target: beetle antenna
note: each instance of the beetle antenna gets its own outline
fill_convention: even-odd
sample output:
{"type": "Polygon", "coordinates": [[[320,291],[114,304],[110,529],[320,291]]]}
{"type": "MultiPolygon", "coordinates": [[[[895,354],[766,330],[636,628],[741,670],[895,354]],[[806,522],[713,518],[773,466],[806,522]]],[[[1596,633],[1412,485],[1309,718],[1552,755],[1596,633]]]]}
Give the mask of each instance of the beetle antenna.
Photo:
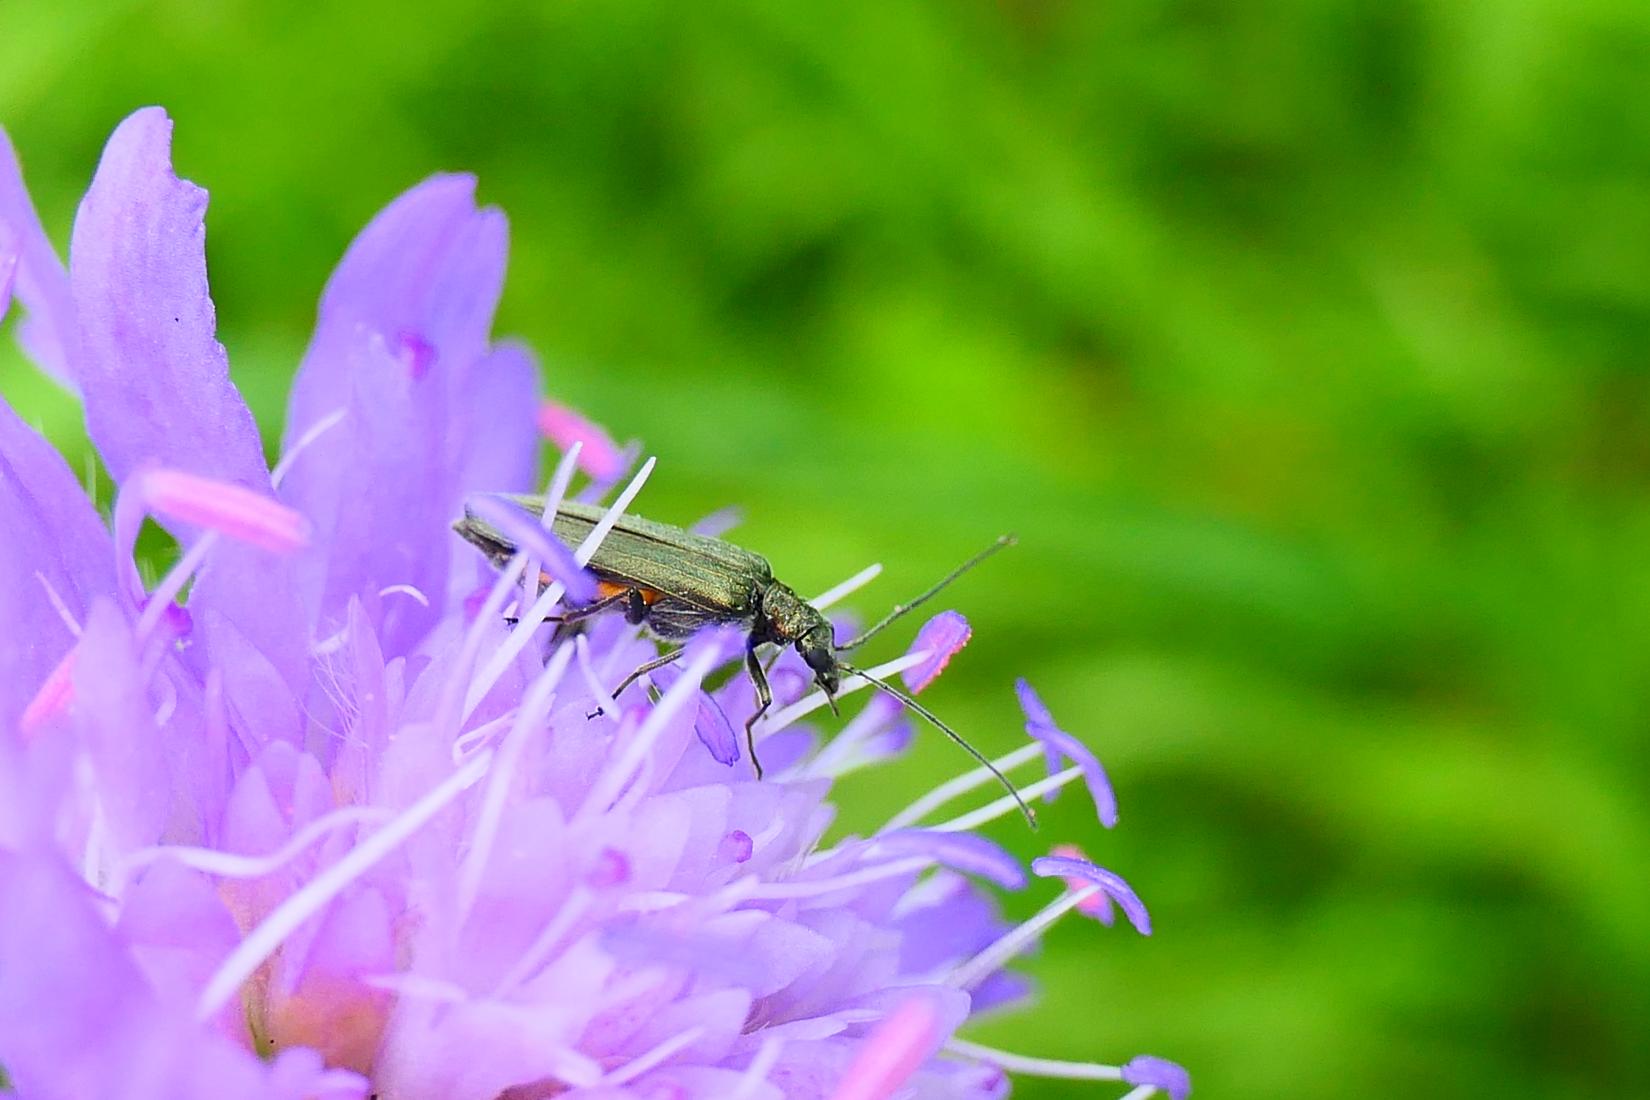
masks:
{"type": "Polygon", "coordinates": [[[907,708],[923,718],[960,746],[980,764],[990,772],[1013,798],[1031,828],[1037,830],[1037,822],[1035,812],[1024,800],[1017,788],[999,769],[995,764],[959,734],[911,695],[888,682],[843,662],[840,667],[847,672],[862,678],[897,700],[907,708]]]}
{"type": "Polygon", "coordinates": [[[920,606],[933,597],[962,575],[1001,549],[1014,544],[1017,539],[1012,535],[1003,535],[952,571],[929,589],[908,603],[898,604],[882,619],[850,641],[836,647],[838,652],[851,650],[863,644],[899,618],[920,606]]]}

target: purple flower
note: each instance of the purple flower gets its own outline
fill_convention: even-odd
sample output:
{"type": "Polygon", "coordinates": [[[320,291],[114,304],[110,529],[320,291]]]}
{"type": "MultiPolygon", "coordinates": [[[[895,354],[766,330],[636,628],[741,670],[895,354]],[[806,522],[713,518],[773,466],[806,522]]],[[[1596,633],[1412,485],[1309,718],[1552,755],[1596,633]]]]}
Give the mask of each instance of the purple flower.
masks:
{"type": "MultiPolygon", "coordinates": [[[[1142,1057],[1123,1067],[1049,1062],[977,1046],[955,1036],[971,1014],[1020,996],[1010,965],[1061,914],[1104,892],[1140,925],[1145,911],[1123,880],[1079,860],[1037,861],[1072,885],[1028,923],[1006,924],[984,884],[1024,888],[1020,864],[971,830],[1016,808],[1005,797],[940,821],[933,811],[991,779],[977,768],[925,795],[876,834],[826,843],[831,780],[899,752],[909,733],[897,707],[867,706],[825,747],[801,721],[824,703],[794,651],[775,658],[776,706],[755,729],[770,776],[759,783],[734,737],[755,705],[742,677],[707,693],[706,674],[739,656],[739,640],[713,631],[692,640],[682,661],[614,700],[609,687],[656,651],[622,616],[599,617],[570,641],[544,626],[564,599],[588,599],[596,540],[566,548],[527,514],[496,514],[526,549],[497,573],[448,530],[471,493],[532,491],[541,430],[568,444],[547,493],[600,496],[633,462],[575,414],[542,403],[533,356],[490,332],[507,248],[503,215],[475,205],[470,178],[436,176],[394,201],[354,241],[323,293],[316,332],[293,386],[281,459],[271,470],[216,335],[204,264],[204,192],[171,173],[169,119],[148,108],[116,129],[76,220],[67,271],[48,245],[0,136],[0,318],[14,295],[28,316],[19,331],[33,359],[83,400],[89,433],[119,491],[106,523],[56,452],[0,402],[0,611],[12,641],[0,648],[0,1085],[19,1097],[529,1100],[549,1098],[1001,1097],[1005,1071],[1117,1081],[1184,1095],[1179,1067],[1142,1057]],[[153,585],[140,576],[132,550],[146,518],[177,539],[177,562],[153,585]]],[[[867,671],[925,687],[967,638],[967,624],[950,612],[925,627],[909,654],[867,671]]],[[[652,467],[650,459],[612,501],[611,516],[630,506],[652,467]]],[[[1042,749],[1027,745],[994,763],[1018,768],[1042,749]]]]}

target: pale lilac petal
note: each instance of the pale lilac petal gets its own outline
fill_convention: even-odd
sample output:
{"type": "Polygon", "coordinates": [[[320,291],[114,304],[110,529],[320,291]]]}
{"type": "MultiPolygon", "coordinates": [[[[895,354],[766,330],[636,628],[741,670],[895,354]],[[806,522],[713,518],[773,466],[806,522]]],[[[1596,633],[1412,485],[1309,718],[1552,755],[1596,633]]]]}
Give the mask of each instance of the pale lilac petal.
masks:
{"type": "Polygon", "coordinates": [[[467,416],[463,431],[466,453],[457,483],[461,492],[531,492],[538,475],[538,435],[533,414],[541,384],[538,360],[524,344],[516,341],[500,341],[474,369],[474,379],[460,411],[467,416]]]}
{"type": "Polygon", "coordinates": [[[111,601],[100,600],[93,604],[79,643],[73,675],[74,716],[101,792],[100,806],[110,850],[121,855],[157,841],[172,811],[173,785],[169,769],[172,759],[162,748],[159,730],[150,715],[153,709],[146,693],[137,648],[129,623],[111,601]]]}
{"type": "Polygon", "coordinates": [[[10,307],[18,260],[15,254],[0,250],[0,323],[3,323],[10,307]]]}
{"type": "Polygon", "coordinates": [[[539,518],[528,513],[517,504],[496,495],[485,494],[473,497],[466,504],[466,512],[493,526],[506,542],[531,553],[550,577],[564,585],[569,603],[576,606],[590,603],[597,595],[597,580],[594,574],[579,564],[572,551],[541,523],[539,518]]]}
{"type": "Polygon", "coordinates": [[[967,619],[958,612],[947,610],[933,617],[924,624],[910,648],[910,652],[928,651],[930,655],[925,662],[904,671],[902,675],[907,689],[914,693],[921,692],[941,674],[949,662],[969,641],[972,631],[967,619]]]}
{"type": "Polygon", "coordinates": [[[1124,1082],[1134,1086],[1150,1085],[1166,1093],[1174,1100],[1183,1100],[1191,1094],[1190,1074],[1180,1065],[1171,1061],[1153,1056],[1143,1055],[1132,1059],[1122,1067],[1124,1082]]]}
{"type": "MultiPolygon", "coordinates": [[[[1028,682],[1022,678],[1016,682],[1016,690],[1026,718],[1026,733],[1043,745],[1050,775],[1059,770],[1062,759],[1069,760],[1080,767],[1101,823],[1109,828],[1116,825],[1118,818],[1116,798],[1105,770],[1093,752],[1077,738],[1056,726],[1048,709],[1028,682]]],[[[1044,801],[1053,800],[1054,792],[1049,792],[1044,801]]]]}
{"type": "MultiPolygon", "coordinates": [[[[227,357],[215,337],[215,311],[208,292],[204,251],[205,192],[174,175],[170,162],[171,120],[156,107],[132,114],[113,134],[75,222],[70,269],[83,351],[80,374],[89,431],[114,479],[122,482],[141,467],[158,464],[265,494],[271,491],[260,438],[251,414],[228,375],[227,357]]],[[[206,624],[199,656],[207,659],[228,644],[221,636],[231,629],[273,669],[276,689],[294,695],[303,684],[306,632],[289,593],[289,569],[254,548],[230,545],[213,555],[191,591],[191,607],[206,624]]],[[[254,702],[237,677],[226,686],[236,708],[250,712],[254,702]]],[[[190,542],[198,531],[182,523],[175,532],[190,542]]]]}
{"type": "Polygon", "coordinates": [[[454,540],[449,526],[459,513],[479,427],[473,396],[479,373],[489,367],[488,334],[504,270],[507,228],[501,213],[474,206],[474,180],[461,176],[438,176],[397,198],[356,238],[327,286],[317,329],[294,384],[285,435],[289,447],[325,419],[343,413],[340,429],[319,436],[294,462],[281,496],[315,523],[317,545],[300,559],[302,582],[313,620],[336,630],[351,599],[359,598],[375,620],[387,655],[401,655],[417,642],[443,612],[454,540]],[[380,603],[379,592],[403,585],[421,593],[427,602],[405,599],[380,603]]]}
{"type": "Polygon", "coordinates": [[[575,443],[583,444],[578,458],[579,466],[597,480],[610,482],[621,475],[626,464],[622,453],[603,429],[573,409],[546,399],[539,406],[537,425],[541,434],[565,453],[575,443]]]}
{"type": "Polygon", "coordinates": [[[1069,880],[1074,879],[1098,886],[1117,903],[1136,930],[1143,935],[1151,935],[1150,918],[1144,905],[1136,894],[1120,876],[1085,860],[1058,856],[1045,856],[1032,860],[1033,873],[1043,877],[1058,877],[1069,880]]]}
{"type": "MultiPolygon", "coordinates": [[[[718,764],[731,765],[740,759],[739,737],[723,709],[712,695],[699,691],[694,728],[697,737],[718,764]]],[[[667,666],[651,673],[655,681],[662,689],[667,689],[680,675],[674,668],[667,666]]]]}
{"type": "Polygon", "coordinates": [[[0,400],[0,621],[5,623],[11,640],[0,648],[0,730],[9,730],[73,644],[74,636],[57,604],[78,624],[83,623],[93,597],[114,595],[113,550],[110,537],[68,467],[52,447],[0,400]]]}
{"type": "Polygon", "coordinates": [[[0,126],[0,254],[11,253],[17,260],[15,293],[28,315],[19,329],[19,341],[39,369],[69,390],[76,390],[76,358],[79,340],[68,274],[43,229],[23,182],[18,159],[4,128],[0,126]]]}
{"type": "Polygon", "coordinates": [[[171,121],[159,108],[145,108],[128,117],[112,135],[74,225],[70,271],[83,349],[80,373],[89,432],[114,480],[123,481],[142,464],[157,463],[249,487],[268,487],[262,444],[254,420],[229,376],[226,354],[215,338],[215,311],[209,295],[205,265],[205,191],[175,176],[170,163],[171,121]]]}

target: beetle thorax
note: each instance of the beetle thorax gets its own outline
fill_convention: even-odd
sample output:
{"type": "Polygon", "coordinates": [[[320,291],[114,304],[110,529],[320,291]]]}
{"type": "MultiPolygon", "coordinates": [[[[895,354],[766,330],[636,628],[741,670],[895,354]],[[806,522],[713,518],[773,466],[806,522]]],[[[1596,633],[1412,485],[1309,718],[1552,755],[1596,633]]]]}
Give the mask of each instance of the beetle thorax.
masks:
{"type": "Polygon", "coordinates": [[[823,615],[783,583],[775,582],[763,592],[761,609],[768,640],[781,644],[794,643],[822,625],[829,626],[823,615]]]}

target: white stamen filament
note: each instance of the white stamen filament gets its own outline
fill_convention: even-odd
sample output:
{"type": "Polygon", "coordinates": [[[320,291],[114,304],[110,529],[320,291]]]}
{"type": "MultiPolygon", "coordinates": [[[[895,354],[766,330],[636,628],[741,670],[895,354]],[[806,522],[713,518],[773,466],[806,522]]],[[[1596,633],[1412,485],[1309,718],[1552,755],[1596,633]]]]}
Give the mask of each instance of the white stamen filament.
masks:
{"type": "MultiPolygon", "coordinates": [[[[464,713],[466,718],[526,646],[564,592],[564,586],[557,581],[546,590],[518,622],[476,677],[467,700],[464,713]]],[[[593,558],[601,543],[645,484],[656,463],[651,457],[636,474],[574,553],[575,560],[583,567],[593,558]]],[[[560,497],[552,493],[546,504],[547,511],[553,503],[559,507],[560,497]]]]}
{"type": "Polygon", "coordinates": [[[945,980],[945,984],[968,991],[1025,950],[1065,914],[1101,892],[1101,887],[1095,884],[1066,892],[1023,923],[1011,929],[998,939],[952,971],[945,980]]]}
{"type": "Polygon", "coordinates": [[[597,675],[590,658],[588,641],[585,635],[581,633],[575,637],[574,642],[581,673],[592,696],[601,712],[610,722],[617,723],[620,719],[619,708],[616,700],[597,675]]]}
{"type": "Polygon", "coordinates": [[[820,595],[808,601],[816,610],[825,610],[867,585],[879,575],[882,570],[882,563],[873,563],[820,595]]]}
{"type": "MultiPolygon", "coordinates": [[[[963,814],[928,828],[938,831],[970,831],[998,818],[1021,810],[1021,802],[1011,795],[1007,795],[974,811],[963,814]]],[[[1020,799],[1027,802],[1052,790],[1056,790],[1082,776],[1082,768],[1074,765],[1062,771],[1019,789],[1020,799]]]]}
{"type": "Polygon", "coordinates": [[[452,759],[455,764],[461,763],[476,749],[491,739],[493,735],[501,729],[506,729],[512,725],[516,719],[519,708],[514,708],[504,714],[464,733],[454,740],[451,750],[452,759]]]}
{"type": "Polygon", "coordinates": [[[527,691],[509,733],[505,736],[483,791],[469,848],[460,867],[457,885],[457,914],[460,924],[466,919],[480,888],[480,883],[493,848],[515,770],[528,737],[553,703],[555,690],[563,676],[572,656],[572,647],[559,646],[549,662],[527,691]]]}
{"type": "Polygon", "coordinates": [[[846,889],[850,889],[934,866],[936,861],[930,856],[916,856],[897,860],[845,874],[814,880],[767,883],[745,879],[730,885],[726,892],[742,900],[778,900],[810,898],[846,889]]]}
{"type": "MultiPolygon", "coordinates": [[[[519,550],[496,578],[481,608],[467,631],[451,677],[446,687],[438,714],[448,717],[457,704],[456,691],[467,682],[475,687],[470,675],[487,631],[497,621],[505,602],[511,598],[527,564],[527,555],[519,550]]],[[[553,473],[546,497],[546,511],[558,508],[571,481],[578,456],[578,448],[574,447],[564,454],[553,473]]],[[[468,717],[485,691],[476,696],[473,691],[465,697],[461,721],[468,717]]],[[[513,658],[513,654],[501,664],[493,682],[513,658]]],[[[438,723],[438,728],[446,728],[445,721],[438,723]]]]}
{"type": "Polygon", "coordinates": [[[247,934],[218,967],[203,990],[197,1004],[197,1019],[208,1020],[221,1010],[242,986],[294,931],[372,867],[396,849],[485,774],[493,758],[487,751],[462,767],[287,898],[247,934]]]}
{"type": "Polygon", "coordinates": [[[698,691],[704,677],[715,664],[717,656],[715,649],[706,647],[684,668],[681,675],[661,697],[636,732],[627,742],[622,755],[599,775],[574,818],[576,820],[607,811],[617,797],[630,782],[634,774],[652,751],[655,742],[678,712],[698,691]]]}
{"type": "Polygon", "coordinates": [[[217,877],[245,879],[263,877],[281,868],[324,837],[343,828],[366,822],[382,821],[394,815],[382,807],[349,806],[341,808],[316,819],[298,831],[284,845],[265,855],[249,855],[197,847],[158,845],[136,850],[122,860],[116,867],[111,893],[123,896],[127,884],[138,870],[165,859],[171,859],[190,869],[217,877]]]}
{"type": "MultiPolygon", "coordinates": [[[[879,831],[891,831],[909,826],[920,820],[931,811],[973,789],[997,781],[997,777],[987,768],[978,767],[937,786],[892,817],[879,831]]],[[[1001,772],[1006,774],[1022,765],[1043,755],[1042,745],[1030,743],[997,758],[991,762],[1001,772]]]]}
{"type": "Polygon", "coordinates": [[[36,571],[34,576],[43,589],[47,598],[60,618],[68,629],[71,635],[78,638],[81,632],[81,626],[70,611],[63,599],[43,573],[36,571]]]}
{"type": "Polygon", "coordinates": [[[746,1100],[764,1083],[776,1063],[785,1044],[783,1039],[776,1037],[766,1037],[762,1042],[728,1100],[746,1100]]]}
{"type": "MultiPolygon", "coordinates": [[[[823,690],[816,689],[798,701],[768,715],[759,726],[760,736],[767,736],[780,731],[806,715],[827,705],[827,700],[823,690]]],[[[929,653],[925,650],[908,654],[867,670],[870,675],[884,679],[929,660],[929,653]]],[[[851,675],[842,680],[836,698],[873,686],[869,681],[858,675],[851,675]]]]}
{"type": "Polygon", "coordinates": [[[677,1053],[687,1048],[704,1036],[706,1028],[702,1026],[693,1026],[663,1041],[648,1051],[604,1076],[601,1083],[612,1086],[621,1085],[637,1078],[661,1064],[677,1053]]]}
{"type": "Polygon", "coordinates": [[[505,998],[540,970],[560,941],[584,915],[591,902],[591,896],[588,890],[576,887],[535,938],[533,942],[499,982],[493,993],[496,998],[505,998]]]}
{"type": "Polygon", "coordinates": [[[340,407],[319,420],[306,431],[281,458],[272,471],[270,477],[272,488],[278,490],[297,459],[318,439],[340,423],[347,416],[347,409],[340,407]]]}
{"type": "Polygon", "coordinates": [[[172,606],[178,594],[190,577],[198,570],[221,537],[217,531],[206,530],[177,561],[147,598],[134,632],[140,644],[150,636],[167,609],[172,606]]]}
{"type": "Polygon", "coordinates": [[[1145,1084],[1135,1087],[1118,1099],[1121,1100],[1145,1100],[1157,1094],[1159,1090],[1153,1085],[1145,1084]]]}
{"type": "Polygon", "coordinates": [[[1121,1081],[1123,1077],[1122,1067],[1100,1064],[1038,1058],[1020,1055],[960,1039],[952,1038],[943,1045],[947,1051],[994,1065],[1008,1072],[1046,1078],[1100,1081],[1121,1081]]]}
{"type": "Polygon", "coordinates": [[[381,598],[396,594],[409,597],[426,608],[430,607],[430,600],[421,590],[410,584],[403,583],[388,586],[380,589],[378,594],[381,598]]]}

